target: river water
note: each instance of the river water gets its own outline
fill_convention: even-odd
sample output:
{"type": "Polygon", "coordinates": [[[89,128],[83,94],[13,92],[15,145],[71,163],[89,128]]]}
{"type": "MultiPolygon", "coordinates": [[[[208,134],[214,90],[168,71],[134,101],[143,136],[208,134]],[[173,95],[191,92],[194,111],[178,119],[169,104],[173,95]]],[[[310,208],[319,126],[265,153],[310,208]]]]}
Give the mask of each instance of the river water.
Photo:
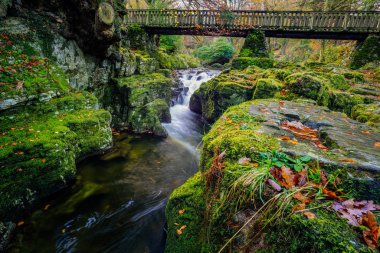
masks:
{"type": "Polygon", "coordinates": [[[25,225],[20,228],[10,252],[82,252],[86,253],[99,252],[159,253],[164,251],[165,241],[165,206],[170,193],[182,184],[197,171],[197,165],[199,158],[198,148],[203,133],[203,129],[199,116],[191,112],[188,107],[191,94],[204,82],[218,75],[218,71],[192,69],[178,72],[180,79],[189,90],[182,103],[171,108],[172,123],[164,125],[169,134],[169,138],[163,139],[146,136],[136,136],[120,135],[115,140],[115,146],[112,151],[107,154],[90,158],[78,165],[78,175],[75,185],[52,197],[41,209],[36,211],[25,220],[25,225]]]}

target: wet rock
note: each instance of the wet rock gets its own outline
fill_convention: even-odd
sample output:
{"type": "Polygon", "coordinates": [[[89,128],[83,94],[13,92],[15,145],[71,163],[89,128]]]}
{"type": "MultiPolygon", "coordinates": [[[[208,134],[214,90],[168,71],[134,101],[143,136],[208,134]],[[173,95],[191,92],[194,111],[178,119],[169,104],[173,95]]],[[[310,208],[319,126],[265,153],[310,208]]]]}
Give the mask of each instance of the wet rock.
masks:
{"type": "Polygon", "coordinates": [[[315,106],[314,104],[308,104],[292,102],[284,102],[280,104],[276,101],[265,101],[263,100],[250,106],[249,110],[252,115],[256,117],[261,117],[265,120],[259,131],[264,133],[273,135],[277,137],[284,136],[289,136],[301,142],[297,146],[285,141],[281,141],[281,149],[286,152],[299,156],[303,156],[308,155],[319,161],[337,166],[346,166],[373,171],[380,172],[380,155],[379,148],[375,146],[375,143],[380,142],[380,134],[369,126],[358,122],[349,118],[344,114],[337,112],[333,112],[324,107],[315,106]],[[280,128],[279,124],[287,120],[290,121],[299,120],[305,125],[318,129],[320,137],[325,145],[330,149],[330,152],[323,151],[311,142],[298,138],[291,133],[280,128]],[[354,160],[352,162],[343,162],[348,161],[354,160]]]}
{"type": "Polygon", "coordinates": [[[203,79],[203,76],[198,76],[196,80],[199,81],[203,79]]]}

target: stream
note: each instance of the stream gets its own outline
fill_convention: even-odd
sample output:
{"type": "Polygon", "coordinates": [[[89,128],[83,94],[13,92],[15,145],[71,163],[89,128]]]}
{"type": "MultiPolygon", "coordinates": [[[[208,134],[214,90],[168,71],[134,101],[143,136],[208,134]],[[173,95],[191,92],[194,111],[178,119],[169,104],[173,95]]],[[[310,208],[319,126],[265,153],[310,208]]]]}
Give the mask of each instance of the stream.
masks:
{"type": "Polygon", "coordinates": [[[14,242],[11,248],[11,252],[82,252],[86,253],[99,252],[156,253],[164,252],[165,244],[165,206],[170,193],[182,184],[197,171],[199,156],[198,148],[203,134],[203,127],[199,115],[192,113],[189,109],[189,102],[191,94],[204,82],[219,74],[218,70],[190,69],[177,72],[184,86],[189,88],[187,95],[183,97],[182,103],[171,107],[172,123],[163,125],[168,130],[169,137],[165,139],[156,138],[151,136],[133,136],[123,134],[115,138],[115,147],[109,152],[103,155],[92,157],[78,164],[78,174],[76,182],[73,186],[55,195],[41,209],[34,212],[25,220],[26,224],[19,229],[14,242]]]}

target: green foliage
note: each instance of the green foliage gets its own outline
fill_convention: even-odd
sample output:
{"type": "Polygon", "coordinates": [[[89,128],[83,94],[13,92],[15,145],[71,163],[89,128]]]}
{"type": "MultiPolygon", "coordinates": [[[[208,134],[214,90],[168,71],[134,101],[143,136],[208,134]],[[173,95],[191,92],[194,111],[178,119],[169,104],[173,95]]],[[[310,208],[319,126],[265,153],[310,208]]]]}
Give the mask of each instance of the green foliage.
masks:
{"type": "Polygon", "coordinates": [[[174,53],[179,51],[182,47],[182,38],[181,36],[165,35],[161,35],[160,38],[160,47],[166,51],[168,53],[174,53]]]}
{"type": "Polygon", "coordinates": [[[213,42],[209,44],[205,45],[201,47],[196,50],[195,55],[198,57],[207,64],[219,63],[224,64],[228,62],[231,59],[235,52],[235,50],[232,44],[227,39],[223,38],[218,38],[213,42]]]}
{"type": "Polygon", "coordinates": [[[275,94],[283,89],[283,85],[277,81],[273,79],[258,79],[256,83],[254,89],[253,99],[259,99],[270,98],[274,97],[275,94]]]}
{"type": "Polygon", "coordinates": [[[201,64],[198,58],[196,58],[191,55],[187,54],[173,53],[169,54],[161,50],[157,52],[156,57],[159,63],[161,68],[168,69],[182,69],[195,68],[200,66],[201,64]]]}

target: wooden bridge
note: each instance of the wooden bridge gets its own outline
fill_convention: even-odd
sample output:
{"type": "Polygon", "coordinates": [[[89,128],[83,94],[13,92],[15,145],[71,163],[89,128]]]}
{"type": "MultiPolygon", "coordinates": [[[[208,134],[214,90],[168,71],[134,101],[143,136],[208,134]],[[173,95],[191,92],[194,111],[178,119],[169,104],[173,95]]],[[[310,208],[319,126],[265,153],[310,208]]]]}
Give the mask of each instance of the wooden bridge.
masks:
{"type": "Polygon", "coordinates": [[[220,36],[237,37],[246,37],[249,31],[256,30],[263,30],[268,37],[299,38],[334,39],[351,40],[361,40],[365,38],[370,34],[380,34],[380,12],[376,11],[368,12],[361,11],[349,12],[320,12],[298,11],[223,11],[201,10],[127,10],[124,17],[124,22],[127,26],[136,24],[141,26],[150,33],[157,34],[182,35],[220,36]]]}

